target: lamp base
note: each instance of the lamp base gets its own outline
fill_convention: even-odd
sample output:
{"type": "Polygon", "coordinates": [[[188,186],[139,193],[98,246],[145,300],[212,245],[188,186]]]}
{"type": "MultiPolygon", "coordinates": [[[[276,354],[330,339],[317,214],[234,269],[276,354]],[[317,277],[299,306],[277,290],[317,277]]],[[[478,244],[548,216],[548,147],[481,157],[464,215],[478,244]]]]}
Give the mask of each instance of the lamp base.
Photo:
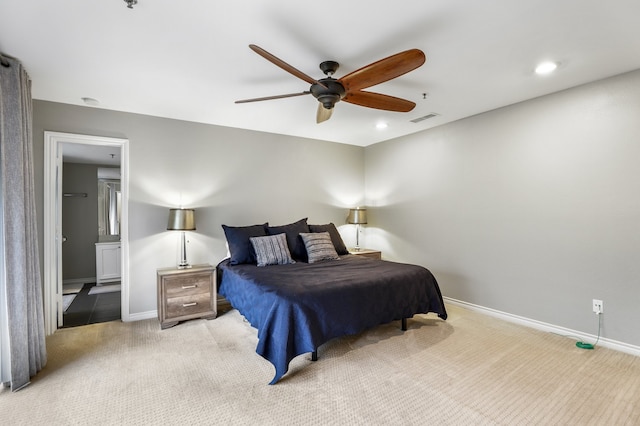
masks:
{"type": "Polygon", "coordinates": [[[355,251],[360,251],[359,240],[360,228],[360,224],[356,224],[356,244],[354,248],[355,251]]]}
{"type": "Polygon", "coordinates": [[[180,269],[188,269],[192,266],[188,264],[186,254],[186,242],[185,233],[183,230],[181,233],[181,252],[180,263],[179,263],[177,268],[180,269]]]}

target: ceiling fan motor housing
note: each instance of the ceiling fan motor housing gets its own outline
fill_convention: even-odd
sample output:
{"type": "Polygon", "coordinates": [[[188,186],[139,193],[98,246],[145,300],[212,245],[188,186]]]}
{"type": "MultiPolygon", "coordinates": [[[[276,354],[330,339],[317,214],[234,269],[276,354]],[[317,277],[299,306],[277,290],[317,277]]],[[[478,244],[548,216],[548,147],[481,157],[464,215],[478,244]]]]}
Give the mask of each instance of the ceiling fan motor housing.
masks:
{"type": "Polygon", "coordinates": [[[340,101],[345,96],[346,92],[344,86],[337,80],[330,77],[321,80],[311,86],[310,90],[313,96],[327,109],[332,109],[336,102],[340,101]]]}

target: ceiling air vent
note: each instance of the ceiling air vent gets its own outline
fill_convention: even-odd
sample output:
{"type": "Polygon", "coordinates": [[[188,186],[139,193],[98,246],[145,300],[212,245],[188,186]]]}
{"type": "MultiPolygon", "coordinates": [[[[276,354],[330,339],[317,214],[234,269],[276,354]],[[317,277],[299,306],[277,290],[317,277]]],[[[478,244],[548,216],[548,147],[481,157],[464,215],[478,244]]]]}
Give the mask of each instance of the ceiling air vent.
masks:
{"type": "Polygon", "coordinates": [[[439,116],[439,114],[435,113],[430,113],[426,115],[421,117],[410,120],[411,122],[416,123],[429,119],[439,116]]]}

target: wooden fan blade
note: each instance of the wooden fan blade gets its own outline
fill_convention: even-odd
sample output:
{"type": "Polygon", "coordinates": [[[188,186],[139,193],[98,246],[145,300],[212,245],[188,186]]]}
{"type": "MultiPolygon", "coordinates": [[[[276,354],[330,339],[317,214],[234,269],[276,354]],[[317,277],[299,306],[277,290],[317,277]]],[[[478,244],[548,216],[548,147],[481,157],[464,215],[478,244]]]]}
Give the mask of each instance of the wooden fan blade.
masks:
{"type": "Polygon", "coordinates": [[[426,62],[426,55],[420,49],[411,49],[385,58],[354,71],[339,79],[345,88],[347,92],[356,91],[373,86],[400,76],[417,68],[426,62]]]}
{"type": "Polygon", "coordinates": [[[309,84],[313,84],[317,82],[316,80],[299,70],[280,59],[258,46],[250,43],[249,47],[255,52],[261,56],[284,70],[301,79],[309,83],[309,84]]]}
{"type": "Polygon", "coordinates": [[[245,103],[261,101],[277,99],[292,97],[306,95],[312,93],[309,91],[304,91],[304,92],[288,94],[269,96],[265,97],[248,99],[240,100],[235,101],[235,103],[245,103]]]}
{"type": "Polygon", "coordinates": [[[328,120],[331,117],[333,109],[328,109],[324,107],[321,103],[318,103],[318,106],[316,120],[318,124],[328,120]]]}
{"type": "Polygon", "coordinates": [[[416,105],[415,103],[407,100],[387,95],[363,91],[356,91],[354,92],[349,92],[342,100],[342,101],[366,107],[384,110],[400,112],[410,112],[416,105]]]}

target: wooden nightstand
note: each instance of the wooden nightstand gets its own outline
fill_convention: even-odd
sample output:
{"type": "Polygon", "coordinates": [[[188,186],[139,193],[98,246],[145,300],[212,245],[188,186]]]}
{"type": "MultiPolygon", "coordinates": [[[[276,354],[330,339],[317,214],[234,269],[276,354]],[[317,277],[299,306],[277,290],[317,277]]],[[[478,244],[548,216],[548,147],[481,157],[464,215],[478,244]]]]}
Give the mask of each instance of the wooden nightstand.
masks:
{"type": "Polygon", "coordinates": [[[356,249],[352,248],[348,250],[350,254],[381,260],[381,251],[363,248],[358,249],[360,250],[354,250],[356,249]]]}
{"type": "Polygon", "coordinates": [[[217,314],[217,294],[215,272],[215,268],[207,264],[202,265],[196,265],[186,269],[168,268],[158,269],[157,273],[158,295],[158,317],[162,330],[171,327],[181,321],[198,318],[213,319],[217,314]]]}

